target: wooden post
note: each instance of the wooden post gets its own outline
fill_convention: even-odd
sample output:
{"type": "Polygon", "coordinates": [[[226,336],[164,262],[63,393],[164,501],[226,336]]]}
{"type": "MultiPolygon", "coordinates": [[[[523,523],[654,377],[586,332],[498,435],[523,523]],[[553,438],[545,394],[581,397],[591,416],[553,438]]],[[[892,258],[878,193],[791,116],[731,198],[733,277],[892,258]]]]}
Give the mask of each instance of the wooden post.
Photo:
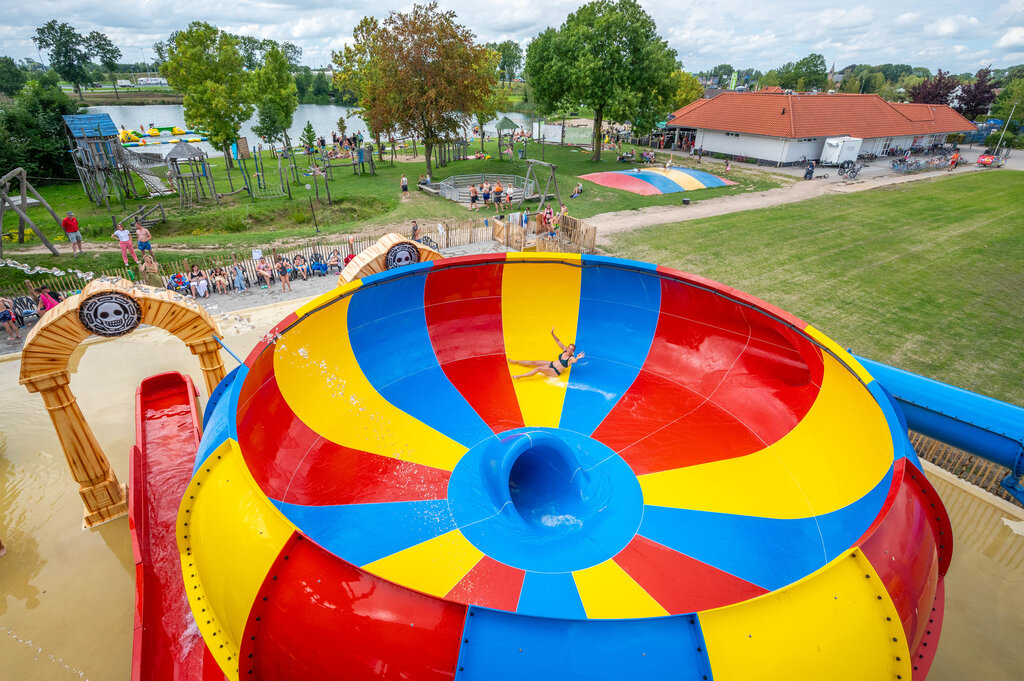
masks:
{"type": "Polygon", "coordinates": [[[213,338],[202,340],[186,344],[192,354],[198,358],[207,389],[207,394],[212,395],[214,390],[226,375],[224,364],[220,354],[220,344],[213,338]]]}
{"type": "Polygon", "coordinates": [[[80,486],[79,492],[85,505],[83,527],[87,528],[127,514],[128,510],[127,488],[117,480],[102,449],[88,425],[69,387],[69,371],[63,370],[29,378],[23,381],[29,391],[40,393],[58,436],[73,476],[80,486]]]}

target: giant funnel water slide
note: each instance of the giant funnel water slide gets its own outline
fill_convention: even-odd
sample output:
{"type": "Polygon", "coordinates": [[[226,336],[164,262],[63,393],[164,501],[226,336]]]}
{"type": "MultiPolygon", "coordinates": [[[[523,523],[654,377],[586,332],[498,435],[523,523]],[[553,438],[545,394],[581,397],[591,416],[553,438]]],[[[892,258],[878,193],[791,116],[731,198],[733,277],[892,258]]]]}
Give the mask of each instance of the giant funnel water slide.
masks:
{"type": "Polygon", "coordinates": [[[948,518],[907,440],[905,423],[887,395],[855,359],[813,327],[757,299],[705,279],[646,264],[591,256],[502,254],[440,260],[387,271],[338,288],[299,309],[266,335],[207,408],[206,429],[178,516],[178,544],[190,607],[212,653],[229,679],[672,679],[923,679],[931,663],[941,628],[943,581],[953,546],[948,518]],[[559,353],[550,330],[586,355],[559,376],[514,380],[512,360],[554,360],[559,353]]]}

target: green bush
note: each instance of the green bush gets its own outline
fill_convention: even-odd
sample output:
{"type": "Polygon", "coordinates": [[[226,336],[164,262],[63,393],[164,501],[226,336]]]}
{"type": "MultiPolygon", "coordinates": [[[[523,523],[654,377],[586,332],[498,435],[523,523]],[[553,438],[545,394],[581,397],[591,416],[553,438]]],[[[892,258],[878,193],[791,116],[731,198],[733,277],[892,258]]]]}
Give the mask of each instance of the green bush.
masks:
{"type": "Polygon", "coordinates": [[[308,223],[311,219],[310,213],[305,210],[297,209],[289,212],[289,217],[294,224],[303,224],[308,223]]]}

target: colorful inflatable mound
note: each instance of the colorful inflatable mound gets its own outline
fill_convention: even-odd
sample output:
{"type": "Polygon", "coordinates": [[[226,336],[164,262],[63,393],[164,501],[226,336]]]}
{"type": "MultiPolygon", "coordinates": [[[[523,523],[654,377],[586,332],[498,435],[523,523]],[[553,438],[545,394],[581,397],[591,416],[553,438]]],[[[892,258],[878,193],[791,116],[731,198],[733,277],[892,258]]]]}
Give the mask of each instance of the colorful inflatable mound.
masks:
{"type": "Polygon", "coordinates": [[[616,189],[620,189],[643,195],[656,195],[737,184],[734,182],[706,172],[680,167],[674,167],[668,170],[661,168],[646,168],[635,170],[609,171],[587,174],[578,177],[594,182],[599,185],[616,189]]]}
{"type": "Polygon", "coordinates": [[[669,679],[923,679],[936,649],[942,614],[942,581],[953,545],[945,510],[929,485],[887,395],[853,358],[817,330],[766,303],[714,282],[646,264],[591,256],[499,254],[417,263],[357,280],[309,303],[281,322],[222,383],[207,407],[205,432],[178,518],[178,542],[189,603],[207,644],[229,679],[669,679]],[[551,330],[586,356],[556,377],[512,378],[525,369],[508,360],[556,360],[551,330]]]}

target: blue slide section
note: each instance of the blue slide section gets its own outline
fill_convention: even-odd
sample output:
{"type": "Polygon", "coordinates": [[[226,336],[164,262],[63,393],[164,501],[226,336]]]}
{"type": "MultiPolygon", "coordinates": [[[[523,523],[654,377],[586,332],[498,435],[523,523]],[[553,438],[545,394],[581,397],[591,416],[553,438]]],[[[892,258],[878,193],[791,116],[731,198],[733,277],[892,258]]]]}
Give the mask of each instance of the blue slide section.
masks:
{"type": "Polygon", "coordinates": [[[518,615],[531,615],[541,617],[560,617],[586,619],[586,613],[571,573],[543,573],[526,571],[517,608],[518,615]]]}
{"type": "Polygon", "coordinates": [[[447,500],[439,500],[324,506],[297,505],[270,499],[280,511],[311,539],[348,562],[361,566],[441,535],[455,529],[455,522],[450,513],[447,500]],[[369,533],[365,531],[367,527],[375,527],[375,532],[369,533]]]}
{"type": "Polygon", "coordinates": [[[637,620],[564,620],[527,617],[470,605],[458,661],[457,681],[469,681],[600,680],[622,680],[713,679],[699,622],[694,614],[637,620]]]}
{"type": "Polygon", "coordinates": [[[881,509],[891,486],[893,471],[891,467],[883,479],[866,495],[849,506],[821,516],[796,519],[777,519],[668,508],[648,505],[638,534],[714,567],[769,590],[775,590],[792,583],[817,570],[855,544],[872,523],[881,509]]]}
{"type": "Polygon", "coordinates": [[[491,430],[448,379],[438,363],[429,337],[423,305],[426,273],[390,281],[387,286],[363,286],[353,294],[348,313],[349,339],[355,356],[364,374],[377,391],[393,405],[468,448],[493,434],[491,430]]]}
{"type": "Polygon", "coordinates": [[[587,370],[571,372],[560,422],[561,428],[589,435],[595,430],[634,381],[646,359],[658,322],[661,298],[661,282],[657,277],[634,271],[603,266],[585,267],[582,272],[579,315],[576,338],[577,349],[586,355],[579,365],[587,370]]]}
{"type": "Polygon", "coordinates": [[[204,414],[203,435],[197,452],[193,469],[193,475],[209,455],[230,437],[237,441],[236,422],[235,418],[238,410],[238,399],[241,387],[247,375],[249,368],[242,364],[227,375],[217,387],[204,414]]]}

